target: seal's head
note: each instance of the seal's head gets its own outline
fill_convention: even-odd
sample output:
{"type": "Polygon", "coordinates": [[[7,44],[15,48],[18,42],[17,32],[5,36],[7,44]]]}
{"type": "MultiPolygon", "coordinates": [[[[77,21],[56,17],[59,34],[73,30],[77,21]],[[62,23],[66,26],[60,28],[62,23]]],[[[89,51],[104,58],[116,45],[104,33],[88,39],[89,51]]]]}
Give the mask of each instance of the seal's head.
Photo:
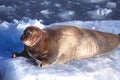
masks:
{"type": "Polygon", "coordinates": [[[42,32],[43,34],[42,30],[35,26],[28,26],[25,30],[22,36],[21,35],[21,40],[22,40],[25,46],[31,47],[35,45],[36,43],[42,39],[42,32]]]}

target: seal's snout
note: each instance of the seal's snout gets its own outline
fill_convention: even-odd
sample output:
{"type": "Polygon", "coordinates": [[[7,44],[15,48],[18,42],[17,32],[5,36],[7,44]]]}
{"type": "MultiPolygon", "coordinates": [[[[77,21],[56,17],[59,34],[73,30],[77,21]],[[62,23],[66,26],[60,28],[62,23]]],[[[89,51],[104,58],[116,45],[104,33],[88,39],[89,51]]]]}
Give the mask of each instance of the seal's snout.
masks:
{"type": "Polygon", "coordinates": [[[25,37],[23,34],[20,38],[21,42],[22,41],[26,38],[25,37]]]}

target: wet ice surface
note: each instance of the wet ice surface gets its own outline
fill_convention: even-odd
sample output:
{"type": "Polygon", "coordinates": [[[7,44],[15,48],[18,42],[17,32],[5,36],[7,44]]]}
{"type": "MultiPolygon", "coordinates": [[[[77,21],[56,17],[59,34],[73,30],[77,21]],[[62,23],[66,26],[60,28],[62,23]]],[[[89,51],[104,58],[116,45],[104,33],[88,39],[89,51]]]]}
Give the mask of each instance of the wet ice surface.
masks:
{"type": "Polygon", "coordinates": [[[120,49],[118,49],[112,52],[112,54],[110,54],[103,56],[99,56],[91,58],[79,60],[73,60],[65,64],[61,65],[55,65],[43,68],[35,66],[32,60],[23,57],[15,58],[10,58],[12,53],[13,52],[17,51],[18,52],[22,51],[23,47],[23,45],[19,38],[26,27],[30,25],[35,25],[40,27],[41,28],[45,27],[49,27],[53,25],[63,24],[68,25],[73,25],[80,26],[84,28],[94,29],[102,31],[109,32],[117,34],[120,33],[120,28],[119,30],[120,22],[120,21],[84,21],[86,22],[80,21],[75,21],[59,23],[55,23],[50,25],[44,25],[39,22],[41,21],[35,20],[30,20],[27,22],[14,20],[14,22],[12,23],[4,22],[0,24],[0,65],[0,79],[3,80],[67,80],[65,79],[74,80],[119,80],[120,72],[120,67],[119,69],[120,63],[120,49]]]}
{"type": "Polygon", "coordinates": [[[120,1],[118,0],[18,0],[20,1],[14,0],[0,0],[0,21],[7,21],[11,22],[14,19],[20,20],[23,19],[39,19],[43,20],[44,25],[45,24],[49,24],[57,22],[61,22],[75,20],[82,20],[86,21],[91,20],[120,20],[120,1]]]}

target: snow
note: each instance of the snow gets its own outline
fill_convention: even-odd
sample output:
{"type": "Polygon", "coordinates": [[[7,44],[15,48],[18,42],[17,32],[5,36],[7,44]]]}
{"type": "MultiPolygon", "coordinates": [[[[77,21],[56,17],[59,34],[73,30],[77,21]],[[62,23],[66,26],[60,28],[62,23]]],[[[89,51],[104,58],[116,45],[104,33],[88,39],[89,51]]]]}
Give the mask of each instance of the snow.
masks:
{"type": "Polygon", "coordinates": [[[99,19],[97,20],[106,19],[109,15],[110,14],[112,13],[112,9],[103,8],[100,8],[90,11],[87,12],[89,16],[90,17],[94,19],[99,19]]]}
{"type": "Polygon", "coordinates": [[[13,7],[9,6],[6,7],[5,5],[0,5],[0,14],[2,12],[7,14],[8,15],[12,14],[13,12],[14,14],[15,9],[13,7]]]}
{"type": "Polygon", "coordinates": [[[53,26],[52,25],[64,24],[65,25],[73,25],[85,28],[93,29],[118,34],[120,33],[120,28],[119,30],[120,25],[120,21],[119,20],[109,21],[72,21],[59,23],[55,23],[50,25],[46,25],[42,24],[41,20],[28,20],[27,22],[15,20],[11,23],[5,22],[2,22],[0,25],[0,66],[0,80],[67,80],[65,79],[72,80],[119,80],[120,72],[120,67],[119,69],[120,63],[120,57],[119,52],[120,54],[120,50],[119,48],[114,51],[110,54],[102,56],[98,56],[91,58],[79,60],[73,60],[65,64],[61,65],[55,65],[43,68],[35,66],[32,60],[22,57],[15,58],[11,58],[11,54],[14,52],[21,52],[23,49],[23,45],[21,41],[19,39],[25,28],[30,25],[35,25],[41,28],[53,26]]]}
{"type": "Polygon", "coordinates": [[[44,25],[39,23],[43,22],[42,21],[42,20],[37,21],[39,20],[29,20],[27,23],[23,21],[19,22],[20,24],[17,25],[18,31],[20,29],[24,29],[28,26],[32,25],[37,26],[41,28],[44,28],[44,25]]]}
{"type": "Polygon", "coordinates": [[[114,2],[108,2],[106,5],[107,8],[116,8],[117,6],[118,5],[114,2]]]}
{"type": "Polygon", "coordinates": [[[0,22],[2,21],[6,21],[10,22],[14,20],[13,19],[21,20],[22,19],[25,17],[27,17],[31,19],[42,19],[44,23],[45,24],[49,24],[57,22],[61,22],[75,20],[85,20],[83,21],[92,20],[120,20],[119,15],[120,17],[120,11],[119,7],[120,3],[120,0],[0,0],[0,22]],[[94,16],[95,14],[95,18],[94,16]],[[98,7],[100,8],[97,8],[98,7]],[[103,18],[100,18],[101,17],[103,18]]]}
{"type": "Polygon", "coordinates": [[[66,11],[63,10],[63,11],[58,14],[59,17],[64,20],[68,20],[66,19],[73,20],[71,19],[75,16],[75,12],[70,10],[66,11]]]}
{"type": "Polygon", "coordinates": [[[102,3],[110,1],[108,0],[77,0],[80,1],[87,3],[102,3]]]}

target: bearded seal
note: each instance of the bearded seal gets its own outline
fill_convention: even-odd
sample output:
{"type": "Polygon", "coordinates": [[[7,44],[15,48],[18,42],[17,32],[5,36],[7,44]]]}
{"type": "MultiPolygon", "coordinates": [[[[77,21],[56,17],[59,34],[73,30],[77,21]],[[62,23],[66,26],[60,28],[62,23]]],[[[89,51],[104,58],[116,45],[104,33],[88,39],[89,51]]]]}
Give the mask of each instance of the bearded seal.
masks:
{"type": "Polygon", "coordinates": [[[35,26],[30,26],[26,28],[22,36],[21,35],[21,40],[22,40],[25,46],[24,50],[21,53],[21,54],[14,53],[13,56],[13,57],[22,56],[26,57],[29,56],[33,58],[39,66],[48,66],[54,64],[62,64],[74,59],[80,59],[92,57],[94,56],[108,53],[112,51],[118,47],[119,47],[120,43],[120,36],[115,34],[104,32],[102,32],[94,30],[87,29],[78,27],[69,25],[57,25],[55,26],[49,27],[42,29],[39,28],[35,26]]]}

